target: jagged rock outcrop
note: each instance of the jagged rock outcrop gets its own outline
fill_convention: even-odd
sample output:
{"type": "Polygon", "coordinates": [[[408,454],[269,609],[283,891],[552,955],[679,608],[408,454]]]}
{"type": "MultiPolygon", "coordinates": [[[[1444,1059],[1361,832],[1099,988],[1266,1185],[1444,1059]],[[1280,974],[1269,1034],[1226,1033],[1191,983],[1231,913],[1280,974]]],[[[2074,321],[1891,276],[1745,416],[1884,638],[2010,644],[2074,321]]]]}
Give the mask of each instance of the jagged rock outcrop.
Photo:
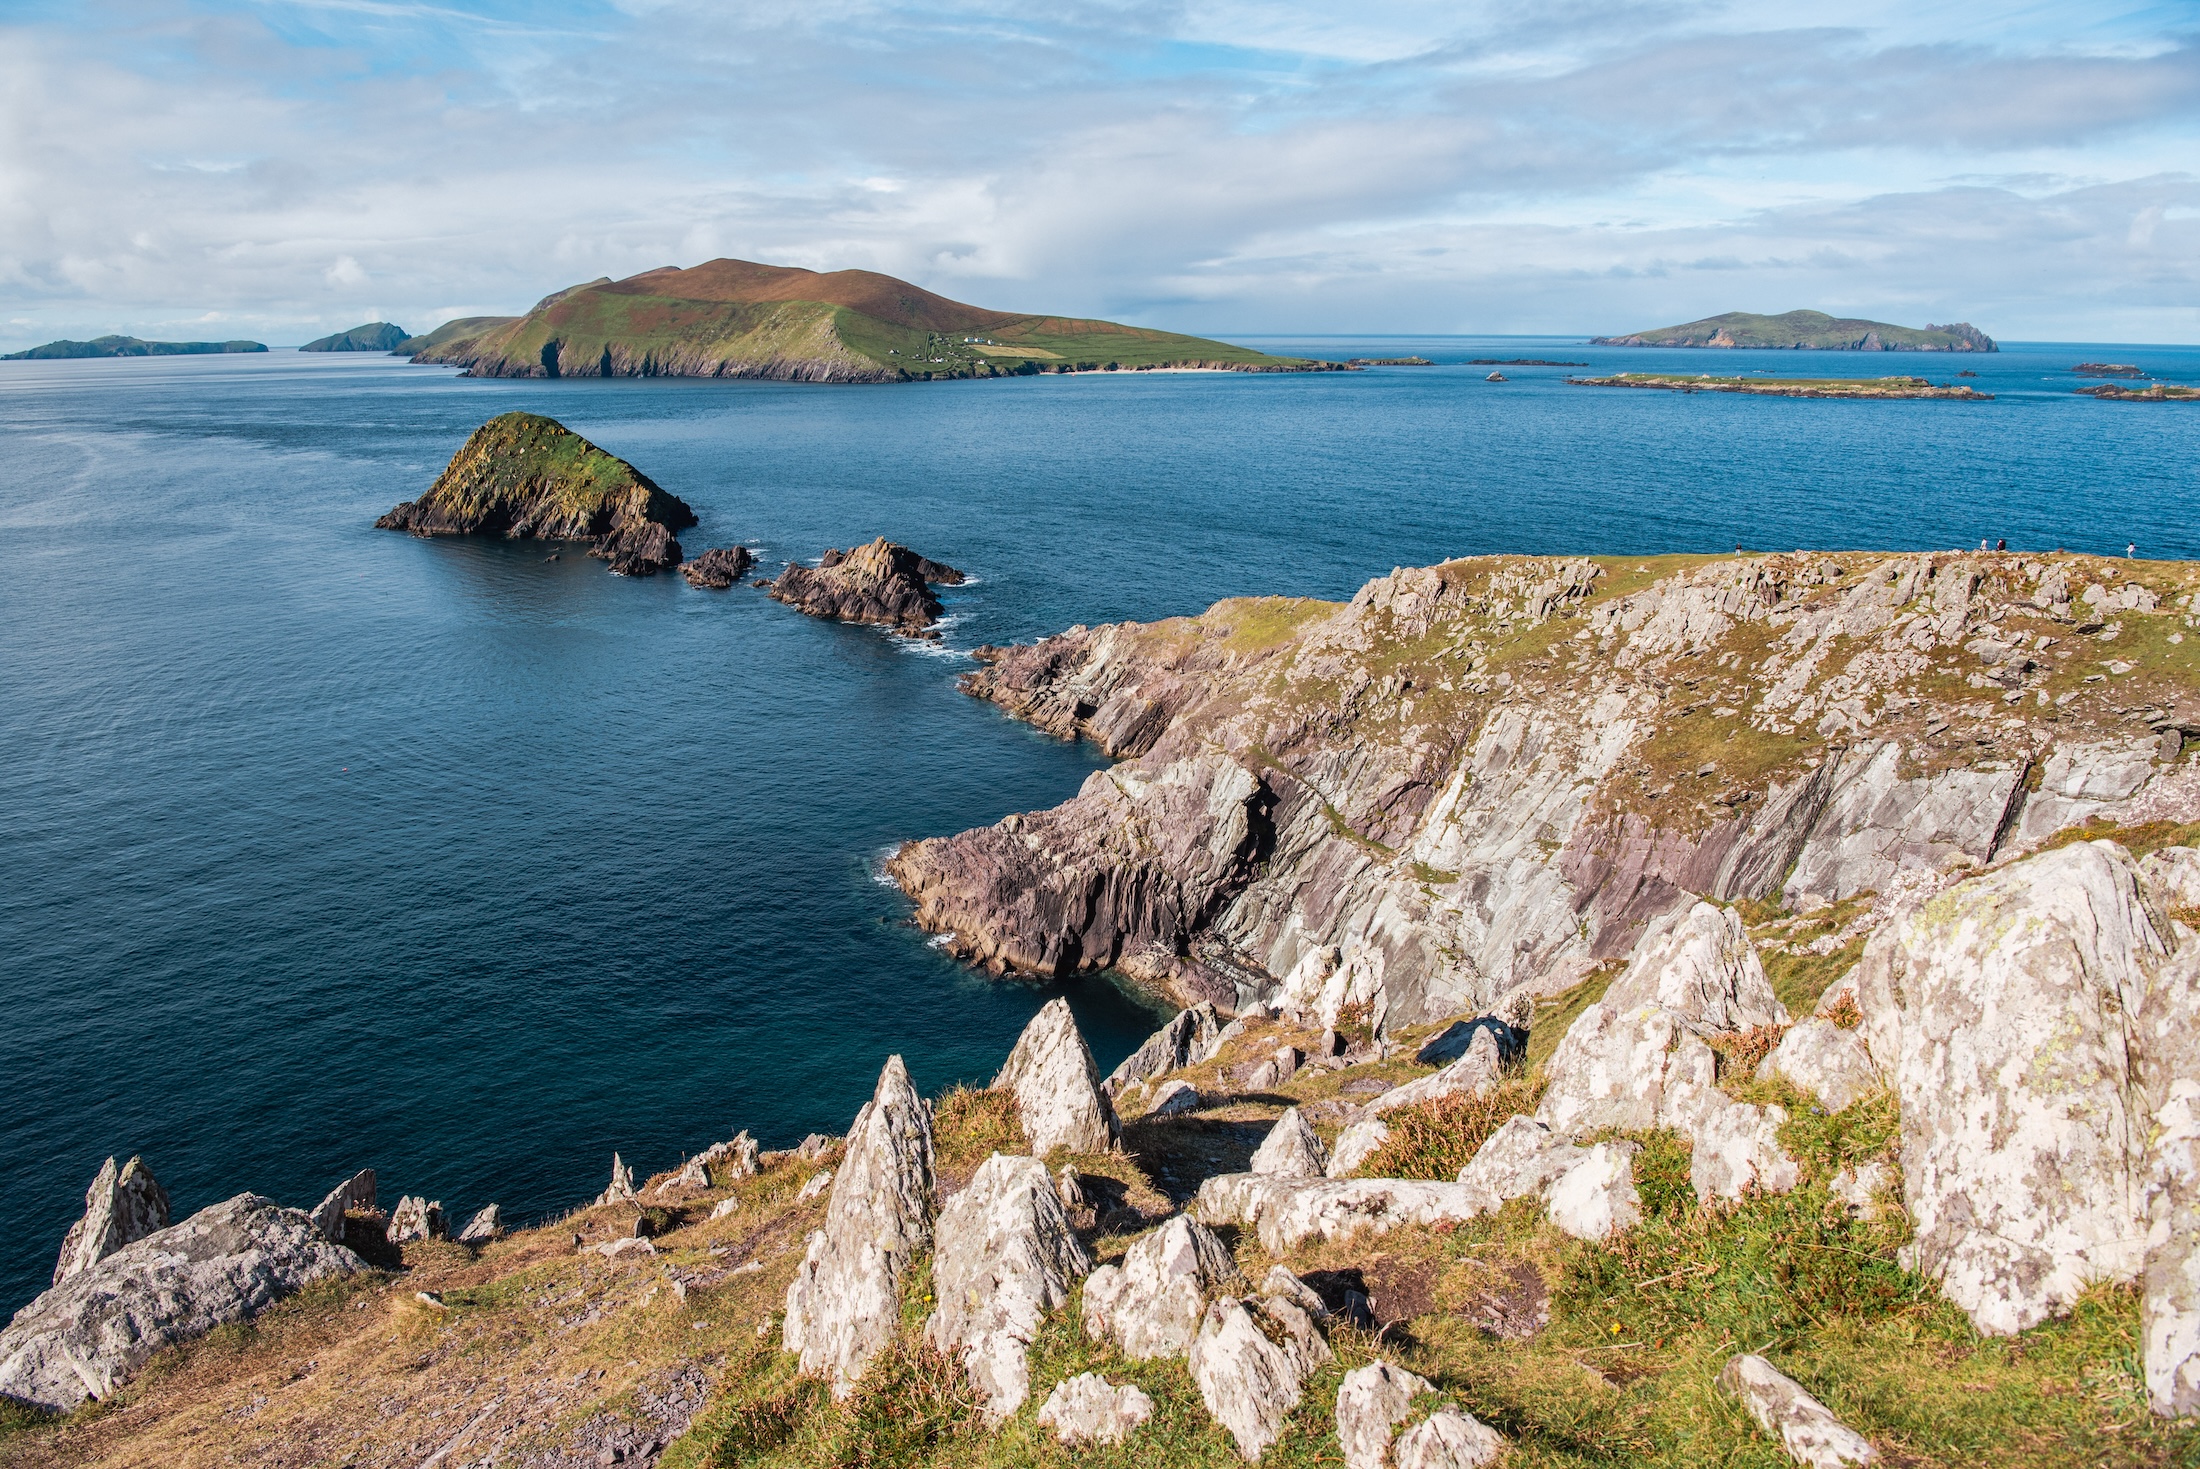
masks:
{"type": "Polygon", "coordinates": [[[1583,1160],[1587,1151],[1532,1118],[1516,1114],[1489,1136],[1456,1178],[1466,1191],[1468,1204],[1478,1212],[1495,1212],[1513,1199],[1530,1195],[1540,1195],[1583,1160]]]}
{"type": "Polygon", "coordinates": [[[1153,1416],[1153,1399],[1134,1385],[1111,1385],[1100,1374],[1087,1372],[1068,1378],[1058,1384],[1038,1411],[1035,1421],[1041,1426],[1054,1428],[1059,1443],[1075,1446],[1091,1443],[1106,1445],[1120,1444],[1153,1416]]]}
{"type": "Polygon", "coordinates": [[[1861,1035],[1818,1017],[1808,1017],[1789,1028],[1771,1054],[1760,1064],[1757,1074],[1760,1080],[1778,1076],[1816,1097],[1829,1114],[1837,1114],[1859,1099],[1884,1085],[1861,1035]]]}
{"type": "Polygon", "coordinates": [[[371,1212],[377,1208],[377,1181],[375,1169],[363,1169],[333,1189],[310,1214],[314,1224],[332,1244],[345,1244],[345,1215],[352,1210],[371,1212]]]}
{"type": "Polygon", "coordinates": [[[18,1312],[0,1335],[0,1398],[65,1412],[92,1398],[108,1397],[159,1351],[229,1323],[245,1320],[315,1280],[364,1268],[357,1255],[326,1240],[309,1216],[247,1192],[137,1240],[63,1280],[18,1312]]]}
{"type": "Polygon", "coordinates": [[[1495,1463],[1505,1448],[1502,1437],[1468,1413],[1456,1409],[1440,1411],[1400,1435],[1393,1452],[1397,1469],[1477,1469],[1495,1463]]]}
{"type": "Polygon", "coordinates": [[[1319,1136],[1295,1106],[1287,1109],[1273,1126],[1250,1160],[1248,1171],[1255,1174],[1286,1178],[1319,1178],[1327,1175],[1327,1157],[1319,1136]]]}
{"type": "Polygon", "coordinates": [[[1760,959],[1736,913],[1701,901],[1667,914],[1647,928],[1625,971],[1608,989],[1601,1003],[1621,1011],[1652,1004],[1677,1017],[1685,1027],[1699,1035],[1789,1023],[1790,1017],[1775,995],[1760,959]]]}
{"type": "Polygon", "coordinates": [[[1738,556],[1648,577],[1629,559],[1478,558],[1379,577],[1345,606],[1281,598],[1231,599],[1195,618],[1074,629],[1025,648],[987,649],[965,688],[1056,734],[1086,738],[1123,760],[1058,808],[902,847],[889,868],[954,952],[999,970],[1055,974],[1112,964],[1182,997],[1233,1009],[1260,1002],[1324,1025],[1353,1010],[1384,1031],[1486,1010],[1504,996],[1562,990],[1602,959],[1630,954],[1646,925],[1693,899],[1781,898],[1794,909],[1939,881],[1945,868],[2003,860],[2073,821],[2200,818],[2200,767],[2129,733],[2129,710],[2181,733],[2194,679],[2158,670],[2099,675],[2089,640],[2114,631],[2072,589],[2105,582],[2118,620],[2173,617],[2190,580],[2170,564],[1988,554],[1738,556]]]}
{"type": "Polygon", "coordinates": [[[614,573],[644,576],[679,565],[683,555],[673,533],[697,523],[691,508],[630,465],[544,416],[517,412],[501,415],[475,431],[424,496],[400,504],[376,521],[377,528],[408,531],[421,536],[468,534],[590,542],[590,555],[608,560],[614,573]]]}
{"type": "Polygon", "coordinates": [[[459,1243],[479,1245],[490,1243],[501,1237],[504,1231],[500,1207],[492,1202],[476,1212],[454,1237],[459,1243]]]}
{"type": "Polygon", "coordinates": [[[1600,1142],[1588,1148],[1577,1163],[1550,1185],[1547,1196],[1547,1214],[1553,1224],[1576,1238],[1600,1242],[1633,1227],[1641,1218],[1640,1197],[1633,1179],[1633,1157],[1638,1147],[1630,1142],[1600,1142]]]}
{"type": "Polygon", "coordinates": [[[1110,1339],[1128,1356],[1139,1359],[1179,1355],[1187,1350],[1197,1331],[1208,1301],[1220,1292],[1242,1292],[1246,1286],[1227,1247],[1203,1224],[1180,1214],[1131,1245],[1120,1264],[1101,1266],[1088,1277],[1081,1299],[1085,1331],[1095,1340],[1110,1339]]]}
{"type": "Polygon", "coordinates": [[[994,1153],[980,1166],[970,1184],[956,1194],[939,1218],[933,1263],[933,1288],[938,1305],[925,1326],[930,1341],[944,1354],[960,1362],[981,1399],[987,1419],[996,1423],[1020,1409],[1030,1391],[1027,1349],[1048,1313],[1065,1304],[1075,1283],[1092,1269],[1092,1261],[1070,1228],[1044,1164],[1032,1157],[994,1153]]]}
{"type": "Polygon", "coordinates": [[[1390,1469],[1392,1441],[1398,1424],[1408,1416],[1414,1398],[1433,1389],[1431,1384],[1417,1375],[1386,1362],[1376,1361],[1346,1374],[1339,1388],[1334,1412],[1337,1436],[1347,1469],[1390,1469]]]}
{"type": "Polygon", "coordinates": [[[1840,1422],[1827,1408],[1759,1355],[1741,1354],[1729,1360],[1718,1376],[1718,1387],[1738,1400],[1763,1431],[1778,1441],[1791,1459],[1811,1469],[1836,1469],[1879,1462],[1879,1455],[1867,1439],[1840,1422]]]}
{"type": "Polygon", "coordinates": [[[1208,1306],[1187,1357],[1191,1374],[1211,1415],[1230,1433],[1243,1458],[1255,1463],[1280,1434],[1285,1420],[1300,1401],[1307,1380],[1334,1356],[1311,1317],[1291,1301],[1278,1298],[1224,1298],[1208,1306]],[[1255,1313],[1276,1331],[1272,1341],[1255,1313]]]}
{"type": "Polygon", "coordinates": [[[393,1245],[441,1239],[447,1237],[447,1221],[440,1201],[431,1202],[420,1196],[404,1196],[391,1215],[387,1230],[387,1241],[393,1245]]]}
{"type": "Polygon", "coordinates": [[[54,1286],[93,1267],[122,1248],[170,1225],[170,1199],[140,1156],[133,1155],[119,1169],[114,1157],[107,1158],[86,1192],[84,1212],[65,1235],[50,1281],[54,1286]]]}
{"type": "Polygon", "coordinates": [[[594,1206],[598,1207],[616,1203],[632,1203],[638,1201],[632,1166],[624,1164],[619,1154],[615,1152],[611,1167],[610,1180],[605,1191],[595,1199],[594,1206]]]}
{"type": "Polygon", "coordinates": [[[830,549],[824,553],[815,569],[791,562],[772,585],[769,595],[810,615],[831,620],[883,625],[908,634],[921,634],[940,618],[943,607],[930,588],[934,585],[959,585],[966,579],[964,573],[920,556],[906,547],[880,538],[851,550],[830,549]]]}
{"type": "Polygon", "coordinates": [[[1202,1183],[1191,1207],[1195,1217],[1211,1225],[1234,1224],[1253,1227],[1264,1249],[1278,1257],[1310,1239],[1337,1241],[1364,1234],[1381,1234],[1400,1227],[1463,1222],[1479,1212],[1469,1192],[1456,1182],[1392,1179],[1300,1180],[1247,1173],[1212,1176],[1202,1183]]]}
{"type": "Polygon", "coordinates": [[[871,1098],[853,1124],[828,1204],[824,1227],[811,1234],[804,1259],[787,1294],[782,1340],[785,1350],[799,1354],[803,1372],[827,1376],[836,1397],[846,1398],[874,1354],[893,1340],[900,1322],[900,1281],[915,1257],[929,1247],[933,1240],[935,1169],[930,1107],[912,1085],[900,1056],[887,1060],[871,1098]]]}
{"type": "Polygon", "coordinates": [[[759,1145],[748,1131],[744,1130],[731,1139],[714,1144],[687,1160],[668,1182],[668,1186],[699,1190],[714,1186],[713,1175],[730,1182],[752,1177],[758,1172],[760,1156],[759,1145]]]}
{"type": "Polygon", "coordinates": [[[1101,1087],[1098,1070],[1066,999],[1058,997],[1044,1006],[1023,1031],[992,1087],[1015,1097],[1025,1134],[1035,1154],[1042,1157],[1059,1147],[1081,1153],[1105,1152],[1114,1146],[1120,1129],[1111,1104],[1101,1087]]]}
{"type": "Polygon", "coordinates": [[[755,558],[746,546],[737,546],[710,549],[681,563],[680,572],[689,585],[702,589],[727,589],[734,585],[747,573],[755,558]]]}
{"type": "Polygon", "coordinates": [[[1147,1039],[1110,1074],[1103,1085],[1110,1097],[1120,1097],[1127,1088],[1206,1058],[1217,1043],[1222,1024],[1213,1004],[1204,1002],[1179,1011],[1169,1022],[1147,1039]]]}
{"type": "Polygon", "coordinates": [[[2144,1066],[2129,1017],[2143,1013],[2155,973],[2170,957],[2162,919],[2141,887],[2137,866],[2121,848],[2101,841],[2063,847],[1960,883],[1878,932],[1867,946],[1856,990],[1873,1059],[1894,1081],[1901,1112],[1904,1197],[1917,1229],[1907,1258],[1990,1335],[2020,1331],[2067,1307],[2094,1280],[2132,1280],[2142,1271],[2145,1236],[2144,1156],[2152,1123],[2134,1083],[2144,1066]]]}

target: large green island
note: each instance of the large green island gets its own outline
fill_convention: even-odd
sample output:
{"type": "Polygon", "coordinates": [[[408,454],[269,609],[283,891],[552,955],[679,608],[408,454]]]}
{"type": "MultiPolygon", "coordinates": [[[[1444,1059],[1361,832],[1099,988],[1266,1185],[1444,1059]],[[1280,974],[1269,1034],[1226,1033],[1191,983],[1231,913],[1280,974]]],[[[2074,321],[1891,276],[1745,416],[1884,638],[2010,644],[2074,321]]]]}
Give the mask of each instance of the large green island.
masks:
{"type": "Polygon", "coordinates": [[[1636,347],[1683,347],[1875,351],[1998,352],[1995,341],[1967,323],[1910,328],[1871,320],[1833,317],[1818,311],[1797,310],[1775,316],[1733,311],[1686,324],[1616,336],[1591,338],[1593,345],[1636,347]]]}
{"type": "Polygon", "coordinates": [[[996,311],[956,302],[890,276],[855,269],[828,273],[721,258],[690,269],[667,267],[615,282],[605,277],[554,293],[522,317],[483,317],[454,322],[400,345],[416,362],[451,364],[483,377],[658,376],[735,377],[825,382],[888,382],[1090,370],[1213,369],[1244,371],[1340,370],[1343,365],[1276,356],[1226,343],[1099,320],[996,311]]]}

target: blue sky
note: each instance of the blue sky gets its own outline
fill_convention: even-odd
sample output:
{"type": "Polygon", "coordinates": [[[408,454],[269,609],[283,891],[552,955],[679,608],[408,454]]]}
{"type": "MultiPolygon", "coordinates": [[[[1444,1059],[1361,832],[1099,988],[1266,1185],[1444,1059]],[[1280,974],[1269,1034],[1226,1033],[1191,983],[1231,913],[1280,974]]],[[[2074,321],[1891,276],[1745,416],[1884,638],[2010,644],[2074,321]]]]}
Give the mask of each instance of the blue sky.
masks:
{"type": "Polygon", "coordinates": [[[873,267],[986,306],[1094,314],[1204,332],[1609,332],[1727,311],[1813,307],[1916,324],[1967,319],[1999,337],[2200,342],[2200,4],[1724,3],[1244,3],[1240,0],[1008,0],[488,3],[484,0],[0,0],[0,344],[15,348],[63,335],[252,336],[282,345],[379,316],[419,331],[453,315],[513,311],[570,282],[729,255],[820,268],[873,267]]]}

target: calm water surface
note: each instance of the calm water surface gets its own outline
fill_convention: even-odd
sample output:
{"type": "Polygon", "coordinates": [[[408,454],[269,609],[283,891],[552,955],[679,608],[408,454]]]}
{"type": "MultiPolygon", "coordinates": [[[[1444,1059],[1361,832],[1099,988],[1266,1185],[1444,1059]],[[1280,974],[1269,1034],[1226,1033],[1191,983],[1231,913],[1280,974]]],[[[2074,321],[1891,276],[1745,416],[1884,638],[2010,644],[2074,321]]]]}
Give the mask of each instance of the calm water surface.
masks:
{"type": "Polygon", "coordinates": [[[2091,344],[2012,349],[1992,358],[1863,360],[1863,372],[1975,369],[1994,404],[1792,402],[1565,387],[1562,369],[1512,368],[1494,385],[1466,357],[1556,356],[1617,368],[1859,372],[1855,355],[1625,352],[1542,339],[1263,342],[1330,357],[1421,352],[1447,365],[1325,376],[1105,375],[875,388],[666,381],[475,382],[382,357],[302,356],[0,364],[0,1049],[0,1311],[34,1295],[102,1157],[141,1151],[186,1212],[247,1187],[304,1206],[360,1165],[459,1214],[495,1199],[521,1219],[575,1204],[600,1188],[614,1148],[647,1173],[747,1126],[772,1147],[845,1126],[889,1052],[904,1052],[922,1087],[988,1079],[1037,1005],[1067,992],[1106,1068],[1154,1024],[1153,1011],[1099,979],[1056,988],[987,982],[939,956],[873,871],[883,849],[1065,799],[1096,762],[955,692],[961,650],[1095,621],[1186,613],[1233,593],[1346,596],[1371,575],[1459,554],[1976,544],[2200,555],[2200,406],[2108,404],[2071,396],[2070,364],[2106,358],[2200,381],[2200,351],[2091,344]],[[531,544],[418,540],[370,529],[375,515],[423,490],[473,426],[517,407],[551,414],[641,467],[700,514],[684,545],[753,544],[764,570],[883,533],[972,572],[940,650],[806,619],[746,588],[706,593],[531,544]]]}

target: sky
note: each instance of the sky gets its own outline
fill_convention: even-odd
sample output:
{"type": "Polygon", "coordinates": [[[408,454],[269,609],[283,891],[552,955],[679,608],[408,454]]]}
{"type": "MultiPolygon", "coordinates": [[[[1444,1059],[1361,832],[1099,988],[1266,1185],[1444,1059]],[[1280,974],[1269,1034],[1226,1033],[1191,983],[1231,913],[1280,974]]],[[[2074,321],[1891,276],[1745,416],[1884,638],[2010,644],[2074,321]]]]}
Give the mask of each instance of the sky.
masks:
{"type": "Polygon", "coordinates": [[[2005,340],[2200,342],[2200,3],[1956,3],[1952,0],[1851,0],[1843,5],[1511,0],[1054,0],[0,0],[0,349],[116,331],[161,339],[250,337],[281,346],[378,318],[421,332],[452,316],[514,313],[571,282],[729,256],[821,269],[874,268],[989,308],[1091,315],[1208,334],[1613,333],[1739,310],[1819,309],[1912,325],[1966,320],[2005,340]]]}

